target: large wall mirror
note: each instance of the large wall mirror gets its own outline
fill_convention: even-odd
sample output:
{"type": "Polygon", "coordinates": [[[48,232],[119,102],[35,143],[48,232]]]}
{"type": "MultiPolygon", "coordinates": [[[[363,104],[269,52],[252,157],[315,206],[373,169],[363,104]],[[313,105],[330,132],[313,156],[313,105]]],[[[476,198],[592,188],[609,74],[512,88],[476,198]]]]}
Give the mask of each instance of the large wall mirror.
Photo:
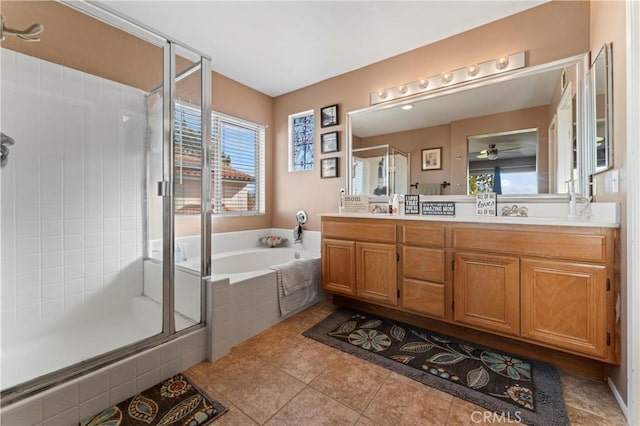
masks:
{"type": "MultiPolygon", "coordinates": [[[[581,191],[588,174],[581,154],[586,112],[583,88],[588,60],[585,54],[537,66],[529,67],[481,80],[455,85],[417,96],[376,105],[347,113],[347,166],[347,185],[350,191],[378,187],[378,182],[362,183],[363,173],[353,173],[358,170],[357,153],[369,147],[388,146],[398,151],[409,154],[408,181],[411,185],[409,192],[427,195],[472,195],[480,184],[484,190],[495,190],[504,195],[524,196],[565,193],[569,190],[567,181],[572,181],[576,190],[581,191]],[[440,152],[438,167],[426,167],[422,162],[422,152],[440,152]]],[[[369,173],[373,180],[381,179],[377,173],[369,173]]]]}
{"type": "Polygon", "coordinates": [[[593,115],[594,119],[591,124],[591,137],[587,146],[591,157],[591,172],[594,173],[605,171],[613,167],[612,113],[612,71],[611,44],[605,44],[600,51],[593,62],[590,71],[590,79],[591,88],[590,93],[592,97],[591,107],[593,111],[593,115]]]}

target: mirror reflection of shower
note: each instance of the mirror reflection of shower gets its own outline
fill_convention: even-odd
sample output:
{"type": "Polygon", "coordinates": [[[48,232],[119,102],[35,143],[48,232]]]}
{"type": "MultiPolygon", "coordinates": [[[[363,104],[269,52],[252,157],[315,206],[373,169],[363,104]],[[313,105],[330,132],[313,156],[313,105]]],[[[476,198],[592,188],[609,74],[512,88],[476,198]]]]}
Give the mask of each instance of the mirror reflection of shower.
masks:
{"type": "Polygon", "coordinates": [[[44,26],[38,23],[36,23],[24,30],[18,30],[10,28],[5,25],[5,19],[6,19],[4,15],[0,15],[0,41],[5,41],[5,35],[14,36],[24,41],[31,42],[37,42],[41,40],[36,36],[44,31],[44,26]]]}
{"type": "Polygon", "coordinates": [[[5,135],[4,133],[0,133],[1,137],[0,148],[0,168],[4,168],[8,163],[9,151],[9,147],[15,144],[14,139],[9,136],[5,135]]]}

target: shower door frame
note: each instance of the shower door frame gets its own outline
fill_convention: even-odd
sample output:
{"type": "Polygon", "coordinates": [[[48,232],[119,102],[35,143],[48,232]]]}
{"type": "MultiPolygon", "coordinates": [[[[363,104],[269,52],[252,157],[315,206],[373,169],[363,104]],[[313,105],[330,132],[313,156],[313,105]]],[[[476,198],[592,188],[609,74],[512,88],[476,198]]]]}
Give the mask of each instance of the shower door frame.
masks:
{"type": "MultiPolygon", "coordinates": [[[[210,155],[211,138],[210,125],[212,89],[211,78],[211,58],[207,55],[138,22],[122,15],[107,6],[71,0],[60,0],[64,5],[121,30],[163,49],[163,181],[158,183],[159,195],[163,196],[163,280],[162,331],[158,334],[35,378],[2,391],[0,395],[0,407],[3,408],[40,392],[99,369],[117,361],[190,333],[206,326],[206,279],[211,273],[211,216],[210,179],[204,179],[211,174],[210,155]],[[175,281],[174,247],[175,241],[174,145],[173,136],[175,130],[175,79],[192,72],[195,67],[200,69],[202,135],[201,184],[201,298],[201,313],[200,322],[176,332],[174,315],[175,299],[174,285],[175,281]],[[192,66],[176,77],[175,58],[177,46],[201,58],[192,66]],[[160,194],[161,188],[165,188],[164,193],[160,194]]],[[[144,257],[148,257],[148,241],[144,241],[145,250],[144,257]]],[[[150,188],[147,181],[146,192],[150,188]]],[[[148,220],[148,212],[143,219],[148,220]]]]}

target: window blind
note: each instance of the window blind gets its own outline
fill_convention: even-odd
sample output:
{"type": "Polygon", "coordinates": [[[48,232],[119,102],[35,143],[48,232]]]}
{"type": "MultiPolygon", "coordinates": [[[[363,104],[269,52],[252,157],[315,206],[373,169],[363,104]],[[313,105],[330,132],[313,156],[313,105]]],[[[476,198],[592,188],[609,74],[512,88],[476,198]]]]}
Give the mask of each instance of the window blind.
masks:
{"type": "MultiPolygon", "coordinates": [[[[211,183],[212,211],[214,215],[235,215],[264,213],[265,209],[265,127],[257,124],[219,113],[212,112],[211,183]]],[[[201,142],[200,109],[181,102],[176,105],[175,147],[176,195],[176,214],[200,214],[200,180],[201,142]]]]}
{"type": "Polygon", "coordinates": [[[175,194],[175,214],[200,214],[201,198],[201,158],[202,154],[201,145],[201,113],[199,108],[182,103],[177,103],[175,110],[174,155],[175,184],[174,188],[175,194]]]}

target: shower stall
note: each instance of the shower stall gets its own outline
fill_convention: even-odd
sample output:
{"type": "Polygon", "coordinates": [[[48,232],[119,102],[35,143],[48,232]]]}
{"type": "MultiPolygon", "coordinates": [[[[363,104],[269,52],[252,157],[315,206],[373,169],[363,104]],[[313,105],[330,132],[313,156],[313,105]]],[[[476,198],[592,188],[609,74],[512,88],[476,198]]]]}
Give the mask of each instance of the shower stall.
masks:
{"type": "Polygon", "coordinates": [[[185,296],[175,284],[176,268],[174,262],[174,166],[179,136],[174,134],[176,102],[187,102],[200,112],[201,122],[194,124],[190,139],[193,157],[200,163],[200,173],[189,178],[198,182],[202,191],[194,197],[201,210],[200,245],[198,277],[210,275],[210,179],[209,150],[210,145],[211,59],[199,52],[89,2],[2,2],[3,38],[1,45],[1,95],[2,167],[0,171],[1,352],[0,383],[3,407],[45,389],[193,332],[204,326],[203,286],[185,296]],[[191,308],[176,311],[176,298],[191,308]],[[150,247],[150,240],[162,242],[150,247]]]}
{"type": "Polygon", "coordinates": [[[408,194],[409,176],[410,155],[388,144],[352,149],[352,157],[351,190],[353,195],[384,196],[395,194],[408,194]]]}

